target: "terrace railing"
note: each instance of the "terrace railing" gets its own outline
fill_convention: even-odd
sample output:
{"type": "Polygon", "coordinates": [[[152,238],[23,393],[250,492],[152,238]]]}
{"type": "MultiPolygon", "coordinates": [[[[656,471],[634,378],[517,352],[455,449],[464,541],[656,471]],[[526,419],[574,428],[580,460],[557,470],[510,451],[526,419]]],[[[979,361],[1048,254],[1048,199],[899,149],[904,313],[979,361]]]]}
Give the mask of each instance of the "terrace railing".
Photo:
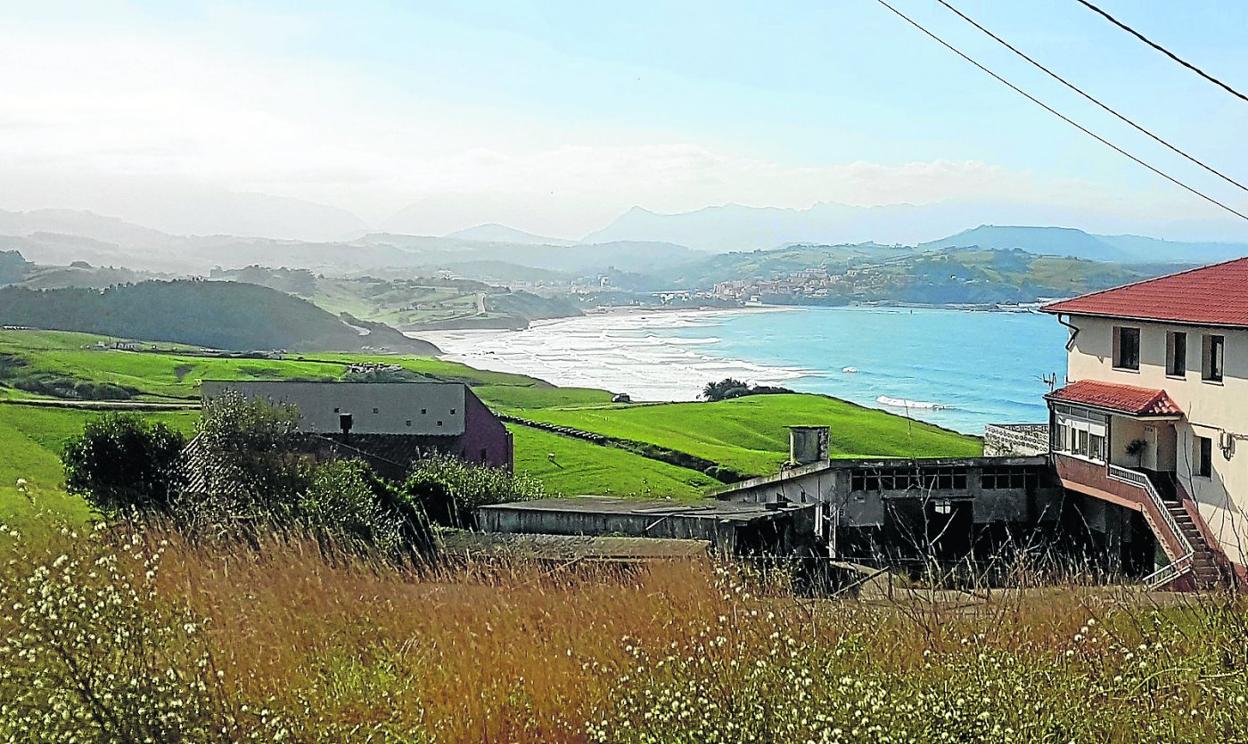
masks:
{"type": "Polygon", "coordinates": [[[985,428],[983,437],[986,454],[990,452],[997,455],[1014,455],[1025,456],[1045,454],[1050,450],[1048,424],[988,424],[985,428]]]}
{"type": "MultiPolygon", "coordinates": [[[[1165,585],[1193,570],[1195,549],[1147,474],[1112,464],[1108,464],[1108,477],[1135,486],[1144,491],[1166,529],[1173,537],[1180,548],[1176,551],[1169,541],[1162,539],[1162,547],[1171,559],[1171,563],[1146,576],[1142,581],[1150,588],[1157,588],[1165,585]]],[[[1159,527],[1150,511],[1146,509],[1143,513],[1155,534],[1159,532],[1159,527]]]]}

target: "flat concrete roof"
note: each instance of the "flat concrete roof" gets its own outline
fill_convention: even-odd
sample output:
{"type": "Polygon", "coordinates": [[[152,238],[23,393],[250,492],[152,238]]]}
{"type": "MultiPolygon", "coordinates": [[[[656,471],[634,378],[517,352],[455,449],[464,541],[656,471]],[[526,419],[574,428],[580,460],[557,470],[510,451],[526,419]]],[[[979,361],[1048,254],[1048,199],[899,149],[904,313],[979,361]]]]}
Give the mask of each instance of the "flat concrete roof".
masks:
{"type": "Polygon", "coordinates": [[[763,504],[751,502],[704,501],[694,502],[675,502],[655,499],[645,500],[600,496],[580,496],[513,502],[484,506],[479,509],[494,511],[517,511],[579,513],[614,515],[696,518],[746,522],[769,519],[805,508],[812,508],[810,504],[792,504],[779,508],[769,508],[763,504]]]}

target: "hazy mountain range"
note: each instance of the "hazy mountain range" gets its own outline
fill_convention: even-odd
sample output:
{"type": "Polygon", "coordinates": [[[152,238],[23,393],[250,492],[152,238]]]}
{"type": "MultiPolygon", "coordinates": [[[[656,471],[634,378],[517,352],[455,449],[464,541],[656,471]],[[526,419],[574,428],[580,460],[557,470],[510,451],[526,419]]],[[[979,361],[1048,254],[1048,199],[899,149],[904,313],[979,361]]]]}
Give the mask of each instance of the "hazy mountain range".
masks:
{"type": "MultiPolygon", "coordinates": [[[[17,250],[27,259],[43,265],[66,265],[75,261],[161,272],[202,274],[214,267],[234,267],[256,264],[306,268],[325,273],[362,273],[387,269],[427,274],[440,269],[503,282],[564,278],[618,272],[675,278],[686,274],[671,269],[699,263],[722,251],[772,250],[797,243],[813,245],[848,245],[873,242],[836,239],[838,235],[864,236],[923,207],[900,206],[860,209],[822,204],[807,211],[726,206],[667,216],[634,208],[607,227],[577,242],[537,235],[492,223],[438,237],[373,232],[329,242],[226,235],[176,235],[89,212],[68,210],[0,211],[0,250],[17,250]]],[[[1184,242],[1133,235],[1100,235],[1063,227],[981,225],[972,229],[950,230],[945,237],[907,245],[903,250],[918,251],[951,247],[1024,250],[1029,253],[1124,263],[1201,263],[1248,254],[1248,243],[1184,242]]]]}

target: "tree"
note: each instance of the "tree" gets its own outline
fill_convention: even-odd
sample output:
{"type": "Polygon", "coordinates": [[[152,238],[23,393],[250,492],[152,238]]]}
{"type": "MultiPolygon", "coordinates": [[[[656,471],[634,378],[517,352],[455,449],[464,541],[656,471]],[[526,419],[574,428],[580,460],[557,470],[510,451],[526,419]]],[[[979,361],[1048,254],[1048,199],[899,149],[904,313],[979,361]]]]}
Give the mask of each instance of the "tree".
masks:
{"type": "Polygon", "coordinates": [[[237,516],[262,516],[283,521],[295,510],[300,495],[308,489],[312,482],[314,465],[309,457],[298,452],[292,445],[301,415],[295,406],[275,404],[263,399],[248,399],[232,390],[204,405],[196,443],[208,496],[215,506],[237,516]]]}
{"type": "Polygon", "coordinates": [[[62,456],[67,490],[82,496],[97,510],[110,515],[136,509],[140,511],[166,511],[181,484],[181,455],[186,443],[183,435],[160,423],[148,423],[134,414],[106,414],[87,423],[82,433],[67,443],[62,456]]]}
{"type": "Polygon", "coordinates": [[[702,397],[708,401],[718,401],[741,396],[748,393],[749,389],[748,383],[732,378],[726,378],[717,382],[710,382],[705,385],[702,392],[702,397]]]}

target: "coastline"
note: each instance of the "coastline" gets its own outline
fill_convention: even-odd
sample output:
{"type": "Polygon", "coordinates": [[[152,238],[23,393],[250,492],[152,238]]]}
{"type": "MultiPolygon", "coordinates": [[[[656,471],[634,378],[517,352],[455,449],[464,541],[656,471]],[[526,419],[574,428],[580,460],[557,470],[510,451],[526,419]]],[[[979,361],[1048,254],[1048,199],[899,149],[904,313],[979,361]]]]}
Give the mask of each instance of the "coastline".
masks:
{"type": "Polygon", "coordinates": [[[959,308],[926,308],[874,305],[829,307],[761,306],[734,308],[616,308],[573,318],[546,320],[520,331],[480,330],[421,334],[444,350],[441,357],[481,369],[526,374],[561,386],[598,388],[627,394],[635,401],[696,401],[705,383],[731,377],[757,384],[787,387],[800,392],[823,394],[970,434],[979,434],[986,424],[1041,421],[1047,416],[1042,375],[1062,371],[1064,329],[1035,312],[980,312],[959,308]]]}
{"type": "Polygon", "coordinates": [[[808,370],[701,353],[697,347],[716,344],[721,340],[711,334],[716,320],[743,315],[793,312],[799,308],[767,306],[732,308],[612,308],[575,317],[534,321],[527,330],[481,329],[442,331],[418,334],[443,350],[439,357],[486,370],[527,374],[560,386],[601,388],[630,395],[636,402],[696,401],[705,382],[731,377],[743,377],[760,384],[780,385],[813,372],[808,370]],[[708,336],[678,338],[655,331],[685,330],[707,328],[708,336]]]}

